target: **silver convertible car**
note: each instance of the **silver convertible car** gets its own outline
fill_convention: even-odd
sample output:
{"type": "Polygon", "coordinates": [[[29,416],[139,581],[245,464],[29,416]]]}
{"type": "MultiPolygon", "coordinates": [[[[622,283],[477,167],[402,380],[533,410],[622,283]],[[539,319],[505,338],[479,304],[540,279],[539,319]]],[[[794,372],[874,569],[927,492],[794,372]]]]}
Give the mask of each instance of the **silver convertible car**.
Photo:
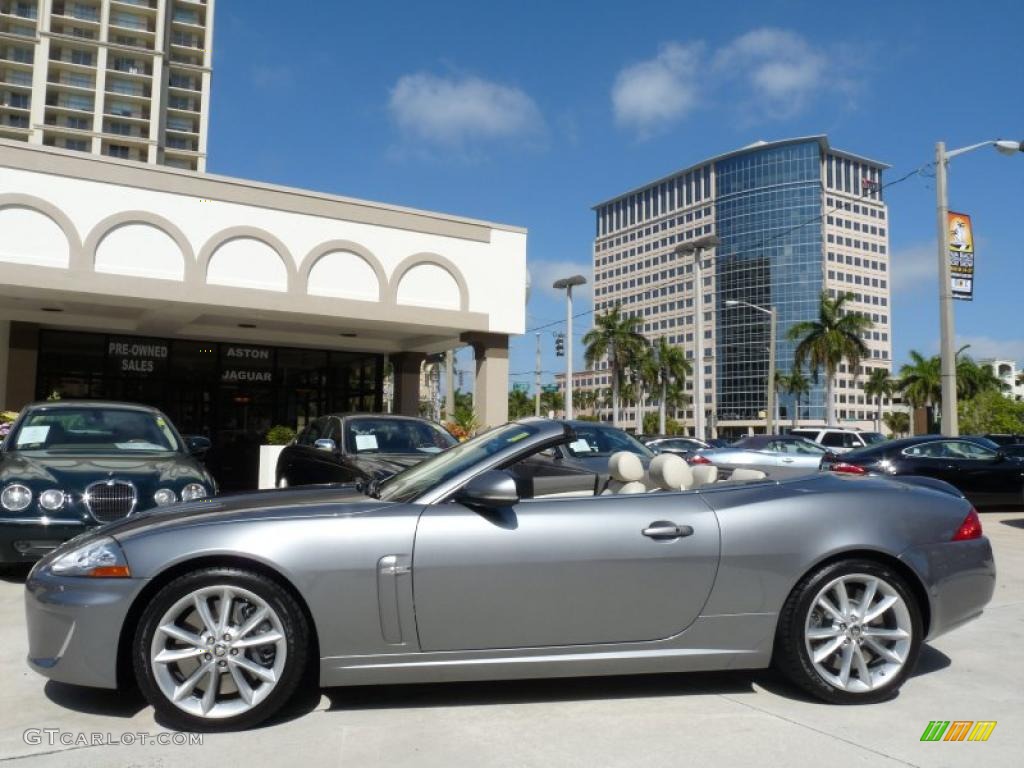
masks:
{"type": "Polygon", "coordinates": [[[633,453],[612,454],[607,478],[569,466],[573,479],[545,492],[523,468],[536,453],[578,440],[571,425],[556,421],[526,420],[504,425],[360,492],[350,486],[319,486],[213,498],[141,514],[79,536],[38,562],[26,580],[30,667],[55,681],[106,688],[137,683],[164,723],[189,730],[250,727],[268,718],[290,698],[309,670],[326,686],[763,668],[773,663],[804,689],[830,703],[871,702],[892,696],[913,669],[922,643],[978,615],[993,595],[995,572],[991,547],[970,504],[944,483],[826,473],[783,481],[718,482],[667,453],[644,467],[633,453]]]}

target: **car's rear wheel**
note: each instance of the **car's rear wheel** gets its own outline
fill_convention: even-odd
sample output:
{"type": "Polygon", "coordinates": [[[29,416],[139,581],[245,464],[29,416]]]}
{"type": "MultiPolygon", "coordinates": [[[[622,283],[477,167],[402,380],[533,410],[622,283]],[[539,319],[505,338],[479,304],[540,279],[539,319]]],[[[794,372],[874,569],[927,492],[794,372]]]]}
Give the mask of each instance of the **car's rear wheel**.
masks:
{"type": "Polygon", "coordinates": [[[795,683],[816,697],[832,703],[870,703],[891,697],[915,667],[923,637],[923,623],[917,599],[903,577],[891,568],[871,560],[851,559],[825,565],[804,578],[792,591],[780,615],[775,656],[777,666],[795,683]]]}
{"type": "Polygon", "coordinates": [[[134,638],[133,665],[141,690],[165,723],[183,730],[208,730],[250,727],[268,718],[287,702],[301,679],[307,660],[309,633],[304,613],[289,592],[272,580],[257,573],[231,568],[207,568],[179,577],[159,591],[144,612],[134,638]]]}

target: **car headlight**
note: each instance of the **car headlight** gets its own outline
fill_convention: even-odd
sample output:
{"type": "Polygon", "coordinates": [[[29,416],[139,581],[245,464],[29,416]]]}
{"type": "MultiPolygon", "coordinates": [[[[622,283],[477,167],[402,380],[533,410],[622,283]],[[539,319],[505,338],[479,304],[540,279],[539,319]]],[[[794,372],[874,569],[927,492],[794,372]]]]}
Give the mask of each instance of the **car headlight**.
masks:
{"type": "Polygon", "coordinates": [[[177,497],[173,490],[166,488],[160,488],[154,494],[154,502],[159,506],[164,506],[175,503],[177,501],[177,497]]]}
{"type": "Polygon", "coordinates": [[[56,511],[62,508],[65,503],[65,493],[57,489],[48,489],[40,494],[39,499],[39,503],[42,508],[48,511],[56,511]]]}
{"type": "Polygon", "coordinates": [[[4,488],[0,496],[0,504],[4,509],[15,512],[24,510],[31,504],[33,494],[31,490],[26,486],[19,484],[10,484],[4,488]]]}
{"type": "Polygon", "coordinates": [[[202,484],[196,483],[189,483],[182,489],[181,496],[182,500],[186,502],[192,501],[198,499],[205,498],[208,494],[207,490],[202,484]]]}
{"type": "Polygon", "coordinates": [[[90,541],[71,550],[58,557],[47,566],[54,575],[105,578],[123,578],[131,575],[124,553],[115,540],[108,536],[90,541]]]}

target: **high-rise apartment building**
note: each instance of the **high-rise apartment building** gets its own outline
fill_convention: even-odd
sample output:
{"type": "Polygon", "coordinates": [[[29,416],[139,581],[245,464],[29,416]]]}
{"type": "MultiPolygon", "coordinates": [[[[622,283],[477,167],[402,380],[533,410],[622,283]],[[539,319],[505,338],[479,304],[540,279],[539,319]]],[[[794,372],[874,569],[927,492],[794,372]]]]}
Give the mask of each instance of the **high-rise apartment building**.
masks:
{"type": "Polygon", "coordinates": [[[205,170],[211,72],[214,0],[0,0],[0,138],[19,139],[32,143],[200,171],[205,170]]]}
{"type": "MultiPolygon", "coordinates": [[[[787,373],[793,366],[795,345],[786,335],[797,322],[817,319],[821,292],[853,294],[850,310],[866,315],[875,323],[863,338],[870,353],[857,371],[841,365],[833,389],[839,423],[871,429],[877,407],[862,389],[872,368],[891,369],[889,219],[881,182],[885,164],[833,148],[824,135],[765,143],[760,142],[697,164],[598,204],[593,256],[595,312],[601,313],[619,304],[623,312],[643,319],[643,335],[652,340],[662,336],[684,349],[696,376],[704,376],[706,422],[720,434],[741,434],[764,424],[767,395],[769,317],[745,306],[726,306],[729,299],[778,310],[777,369],[787,373]],[[675,253],[679,246],[710,233],[718,236],[721,245],[704,253],[699,285],[695,285],[694,256],[675,253]],[[703,339],[695,339],[694,298],[699,290],[703,299],[703,339]]],[[[823,372],[794,414],[795,399],[783,393],[779,398],[781,422],[824,423],[825,383],[823,372]]],[[[606,363],[576,375],[576,382],[601,389],[610,386],[606,363]]],[[[693,425],[693,404],[677,413],[687,424],[693,425]]],[[[622,416],[631,425],[636,415],[631,405],[622,416]]]]}

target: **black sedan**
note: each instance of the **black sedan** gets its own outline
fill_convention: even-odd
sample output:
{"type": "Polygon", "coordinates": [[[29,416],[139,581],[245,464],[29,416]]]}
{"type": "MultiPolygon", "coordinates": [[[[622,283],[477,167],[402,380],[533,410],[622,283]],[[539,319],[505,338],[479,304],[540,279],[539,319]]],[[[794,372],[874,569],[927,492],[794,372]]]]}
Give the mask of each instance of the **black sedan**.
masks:
{"type": "Polygon", "coordinates": [[[277,487],[346,482],[368,483],[385,479],[457,444],[457,440],[441,426],[425,419],[387,414],[357,414],[328,415],[314,420],[279,455],[276,470],[277,487]]]}
{"type": "Polygon", "coordinates": [[[33,561],[90,527],[117,520],[137,512],[183,500],[190,501],[216,493],[216,482],[198,459],[211,445],[204,437],[182,438],[168,419],[156,409],[140,405],[85,401],[34,403],[23,410],[0,447],[0,564],[33,561]]]}
{"type": "Polygon", "coordinates": [[[829,462],[831,470],[856,474],[876,473],[894,475],[915,475],[936,478],[954,486],[976,506],[1017,505],[1024,503],[1024,460],[1010,456],[997,444],[983,437],[945,437],[938,434],[900,439],[844,454],[829,462]]]}

